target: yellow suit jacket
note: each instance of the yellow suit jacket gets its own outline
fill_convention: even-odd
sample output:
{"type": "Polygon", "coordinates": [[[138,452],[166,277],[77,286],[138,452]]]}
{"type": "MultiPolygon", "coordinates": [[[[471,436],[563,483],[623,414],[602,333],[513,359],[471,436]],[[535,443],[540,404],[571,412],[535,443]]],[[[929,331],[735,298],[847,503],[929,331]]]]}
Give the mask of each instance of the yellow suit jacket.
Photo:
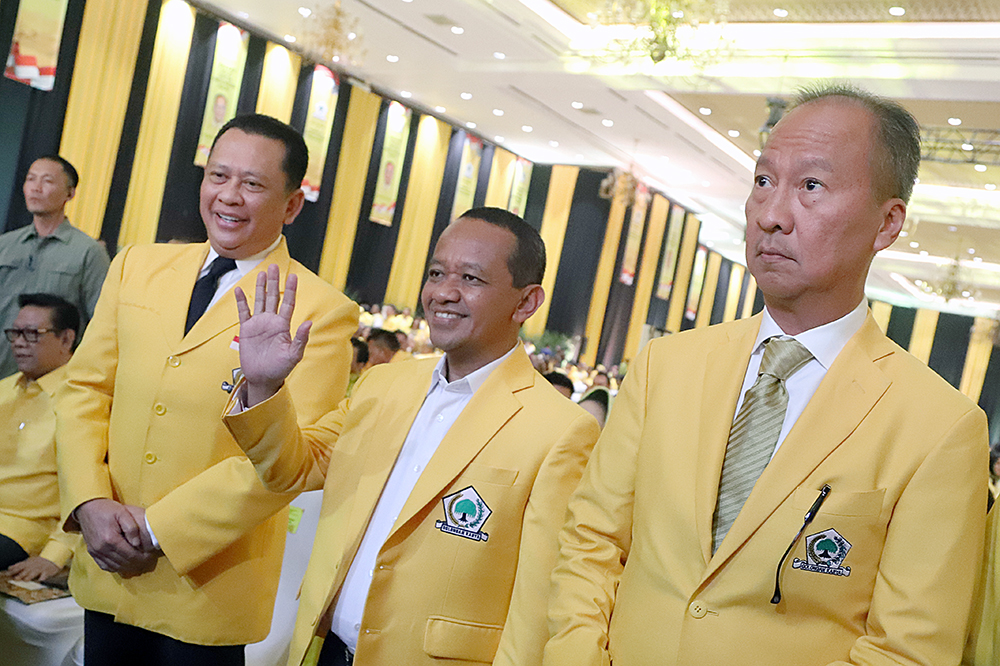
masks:
{"type": "Polygon", "coordinates": [[[988,458],[986,421],[981,410],[882,334],[870,315],[860,331],[847,343],[759,480],[726,538],[712,556],[712,520],[727,440],[744,373],[759,326],[760,317],[653,341],[632,364],[610,419],[569,508],[550,606],[551,639],[545,650],[545,665],[647,664],[684,666],[874,664],[945,666],[959,663],[983,546],[988,458]],[[778,563],[824,484],[833,490],[781,569],[782,602],[771,605],[778,563]],[[830,553],[835,557],[825,569],[818,567],[830,553]]]}
{"type": "MultiPolygon", "coordinates": [[[[69,381],[59,396],[57,442],[63,517],[88,499],[107,498],[143,507],[164,553],[153,572],[127,579],[100,570],[83,547],[76,552],[70,580],[73,594],[83,607],[114,615],[118,621],[198,644],[239,644],[262,640],[268,632],[283,550],[288,497],[267,491],[220,420],[238,366],[238,313],[231,293],[212,306],[185,336],[184,326],[192,288],[208,251],[208,244],[138,246],[122,251],[112,264],[92,321],[68,368],[69,381]]],[[[356,328],[357,306],[289,257],[284,240],[260,265],[278,264],[283,277],[292,271],[300,277],[293,327],[307,319],[314,321],[305,357],[286,382],[306,423],[331,410],[346,388],[351,352],[349,337],[356,328]]],[[[257,270],[237,283],[252,299],[257,270]]]]}
{"type": "MultiPolygon", "coordinates": [[[[599,431],[593,418],[554,390],[533,369],[525,352],[520,348],[490,374],[444,438],[409,497],[377,559],[355,659],[357,666],[417,666],[447,660],[452,664],[501,662],[523,666],[539,662],[547,633],[544,622],[548,581],[557,551],[556,535],[565,517],[565,504],[579,478],[599,431]],[[472,486],[492,512],[481,530],[489,535],[487,540],[475,540],[442,531],[448,495],[472,486]]],[[[270,400],[225,420],[267,484],[276,491],[324,488],[323,507],[312,556],[304,579],[289,664],[300,664],[314,636],[328,632],[328,619],[320,623],[339,591],[400,449],[428,390],[436,358],[375,366],[358,379],[351,397],[313,427],[298,431],[287,393],[283,390],[270,400]]]]}

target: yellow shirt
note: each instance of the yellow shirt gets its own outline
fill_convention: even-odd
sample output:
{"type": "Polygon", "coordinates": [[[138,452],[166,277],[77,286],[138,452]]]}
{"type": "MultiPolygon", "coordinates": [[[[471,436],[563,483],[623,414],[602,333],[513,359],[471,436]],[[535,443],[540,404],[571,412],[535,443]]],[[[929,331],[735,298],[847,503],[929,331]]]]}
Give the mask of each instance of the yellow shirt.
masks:
{"type": "Polygon", "coordinates": [[[34,381],[28,379],[20,372],[0,381],[0,532],[15,541],[30,555],[40,555],[61,567],[68,562],[79,537],[62,531],[59,519],[59,492],[57,480],[55,445],[55,417],[52,394],[65,380],[65,365],[34,381]]]}

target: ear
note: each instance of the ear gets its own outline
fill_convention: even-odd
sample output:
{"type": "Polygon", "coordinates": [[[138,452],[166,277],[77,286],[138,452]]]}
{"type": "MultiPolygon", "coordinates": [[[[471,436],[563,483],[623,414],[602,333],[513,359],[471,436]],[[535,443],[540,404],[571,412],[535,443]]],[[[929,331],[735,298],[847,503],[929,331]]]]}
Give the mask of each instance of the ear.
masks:
{"type": "Polygon", "coordinates": [[[68,187],[68,192],[67,201],[72,200],[75,195],[76,189],[76,187],[70,187],[69,189],[68,187]]]}
{"type": "Polygon", "coordinates": [[[67,351],[71,351],[76,340],[77,335],[75,330],[70,329],[66,329],[59,334],[59,339],[60,343],[67,351]]]}
{"type": "Polygon", "coordinates": [[[544,302],[545,296],[543,288],[537,284],[525,286],[521,291],[521,297],[517,307],[512,316],[512,320],[522,325],[527,319],[531,317],[544,302]]]}
{"type": "Polygon", "coordinates": [[[300,188],[298,188],[290,195],[287,201],[284,223],[286,225],[291,224],[303,208],[304,202],[304,191],[300,188]]]}
{"type": "Polygon", "coordinates": [[[888,199],[881,207],[882,222],[875,238],[873,249],[875,253],[892,245],[899,235],[906,217],[906,204],[899,198],[888,199]]]}

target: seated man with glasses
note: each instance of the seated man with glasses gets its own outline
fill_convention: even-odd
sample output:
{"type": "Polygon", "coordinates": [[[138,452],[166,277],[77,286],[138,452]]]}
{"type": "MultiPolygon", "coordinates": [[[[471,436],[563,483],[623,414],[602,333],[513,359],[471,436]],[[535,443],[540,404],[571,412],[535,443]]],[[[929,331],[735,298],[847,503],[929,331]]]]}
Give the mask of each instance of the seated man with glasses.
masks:
{"type": "Polygon", "coordinates": [[[57,295],[41,294],[21,294],[18,299],[20,309],[12,327],[4,331],[20,371],[0,381],[0,487],[0,568],[7,569],[19,580],[44,580],[56,574],[68,561],[79,537],[62,531],[59,519],[59,493],[56,473],[54,392],[64,382],[66,365],[72,354],[80,321],[79,310],[72,304],[57,295]]]}

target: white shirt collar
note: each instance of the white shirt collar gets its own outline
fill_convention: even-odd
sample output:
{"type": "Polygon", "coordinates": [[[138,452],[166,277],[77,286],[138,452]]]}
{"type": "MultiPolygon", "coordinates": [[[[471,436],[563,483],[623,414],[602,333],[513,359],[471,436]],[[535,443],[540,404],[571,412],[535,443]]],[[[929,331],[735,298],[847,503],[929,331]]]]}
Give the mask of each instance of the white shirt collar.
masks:
{"type": "Polygon", "coordinates": [[[759,331],[754,346],[754,353],[759,352],[764,342],[772,337],[794,338],[807,348],[824,368],[828,370],[845,345],[862,326],[866,320],[868,308],[867,300],[863,299],[856,308],[839,319],[792,336],[786,334],[774,320],[765,306],[759,331]]]}
{"type": "Polygon", "coordinates": [[[493,371],[505,360],[512,355],[521,344],[519,340],[511,350],[502,356],[470,373],[461,379],[450,382],[446,379],[445,364],[447,360],[447,354],[443,355],[439,360],[433,372],[430,390],[432,390],[440,384],[445,390],[475,393],[482,385],[493,371]]]}
{"type": "MultiPolygon", "coordinates": [[[[249,257],[235,260],[237,269],[240,272],[241,276],[245,275],[255,269],[267,255],[277,248],[282,239],[282,233],[278,235],[268,248],[249,257]]],[[[209,252],[203,265],[201,271],[204,272],[215,258],[220,256],[210,244],[209,247],[209,252]]]]}

